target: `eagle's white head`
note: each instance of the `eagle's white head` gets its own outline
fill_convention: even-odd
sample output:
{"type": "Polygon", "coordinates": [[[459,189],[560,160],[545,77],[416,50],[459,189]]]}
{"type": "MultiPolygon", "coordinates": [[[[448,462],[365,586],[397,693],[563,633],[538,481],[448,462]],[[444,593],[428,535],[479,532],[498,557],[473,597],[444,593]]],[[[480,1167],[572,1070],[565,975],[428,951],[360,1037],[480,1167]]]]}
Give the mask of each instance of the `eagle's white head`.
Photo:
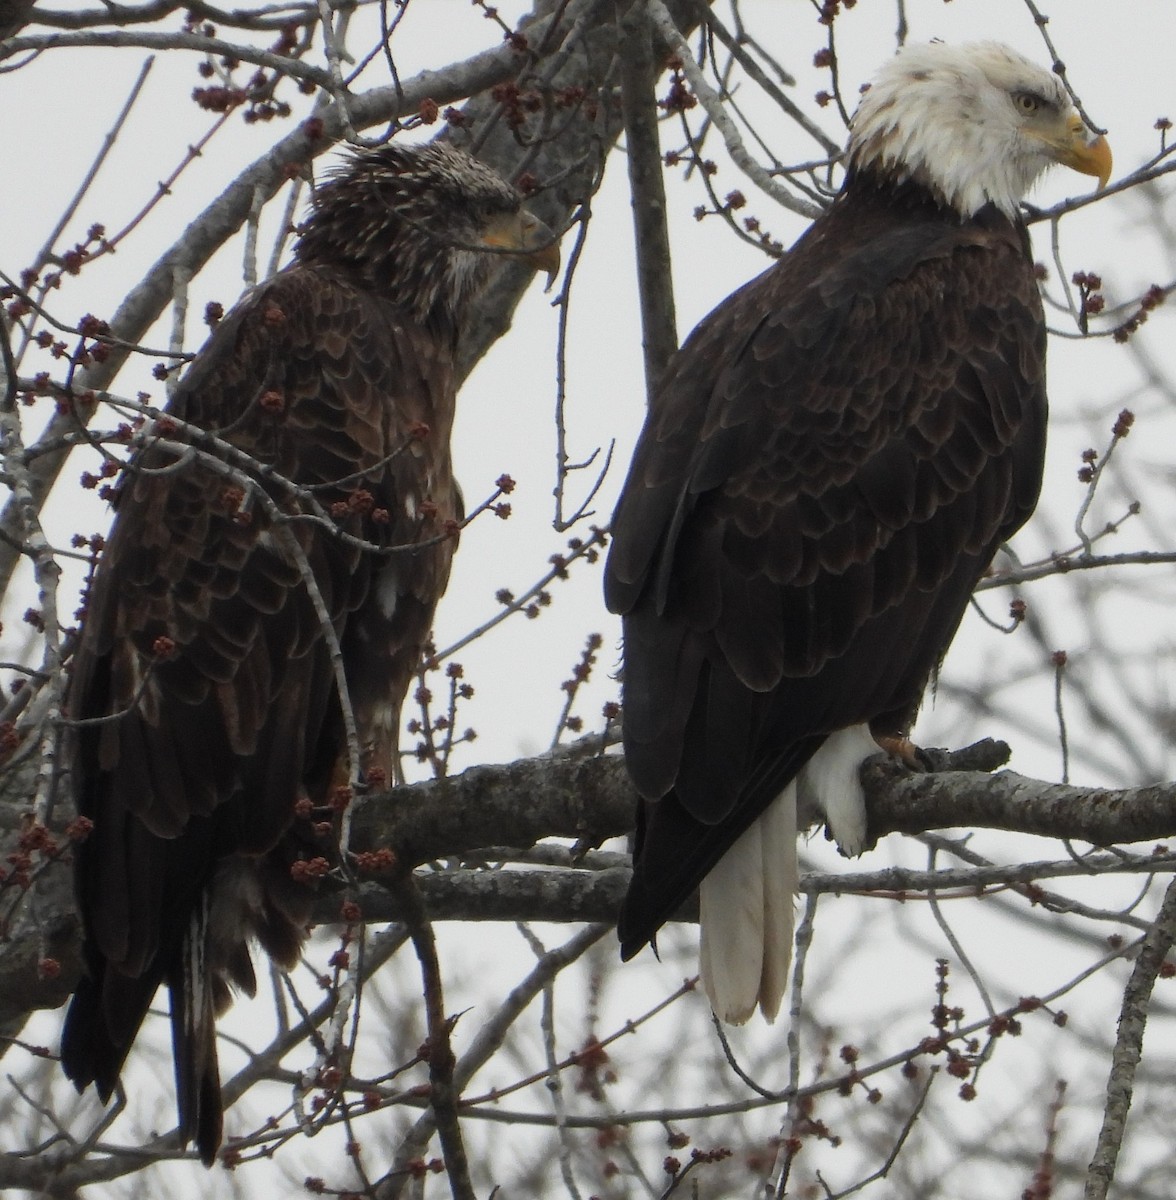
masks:
{"type": "Polygon", "coordinates": [[[1012,218],[1024,196],[1047,167],[1059,163],[1098,178],[1101,188],[1110,176],[1112,159],[1106,139],[1088,129],[1074,108],[1059,77],[998,42],[983,42],[956,46],[939,43],[907,45],[880,70],[853,118],[848,153],[851,168],[870,169],[896,182],[918,181],[966,218],[990,202],[1012,218]]]}

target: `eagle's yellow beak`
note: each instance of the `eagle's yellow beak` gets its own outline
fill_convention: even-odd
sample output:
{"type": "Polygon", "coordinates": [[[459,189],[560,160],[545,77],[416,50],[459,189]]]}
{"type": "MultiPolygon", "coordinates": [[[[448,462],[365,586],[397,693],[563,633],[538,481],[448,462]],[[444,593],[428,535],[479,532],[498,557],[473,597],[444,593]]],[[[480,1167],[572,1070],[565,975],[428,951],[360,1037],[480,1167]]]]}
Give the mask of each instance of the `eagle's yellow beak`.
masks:
{"type": "Polygon", "coordinates": [[[535,268],[547,272],[547,288],[551,286],[559,270],[561,259],[558,243],[549,228],[534,215],[524,210],[496,221],[487,228],[482,240],[487,247],[516,254],[535,268]]]}
{"type": "Polygon", "coordinates": [[[1084,174],[1097,177],[1100,190],[1105,187],[1112,173],[1113,162],[1112,153],[1104,135],[1092,135],[1080,117],[1075,113],[1068,121],[1066,134],[1055,144],[1058,162],[1084,174]]]}

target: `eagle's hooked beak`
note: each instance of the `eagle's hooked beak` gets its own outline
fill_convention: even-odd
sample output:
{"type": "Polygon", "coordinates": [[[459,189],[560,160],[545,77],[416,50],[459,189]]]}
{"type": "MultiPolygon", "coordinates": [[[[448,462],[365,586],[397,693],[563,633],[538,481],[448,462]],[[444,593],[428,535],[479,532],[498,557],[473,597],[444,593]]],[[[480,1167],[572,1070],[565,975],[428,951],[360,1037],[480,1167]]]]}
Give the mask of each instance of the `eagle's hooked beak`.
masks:
{"type": "Polygon", "coordinates": [[[516,254],[536,269],[545,271],[547,275],[546,291],[550,289],[559,271],[561,259],[557,240],[548,227],[534,215],[521,209],[518,214],[496,223],[486,230],[483,241],[486,246],[516,254]]]}
{"type": "Polygon", "coordinates": [[[1078,115],[1074,113],[1068,120],[1065,134],[1055,145],[1058,162],[1084,174],[1097,177],[1099,190],[1105,187],[1112,172],[1113,162],[1112,153],[1104,135],[1093,135],[1078,115]]]}

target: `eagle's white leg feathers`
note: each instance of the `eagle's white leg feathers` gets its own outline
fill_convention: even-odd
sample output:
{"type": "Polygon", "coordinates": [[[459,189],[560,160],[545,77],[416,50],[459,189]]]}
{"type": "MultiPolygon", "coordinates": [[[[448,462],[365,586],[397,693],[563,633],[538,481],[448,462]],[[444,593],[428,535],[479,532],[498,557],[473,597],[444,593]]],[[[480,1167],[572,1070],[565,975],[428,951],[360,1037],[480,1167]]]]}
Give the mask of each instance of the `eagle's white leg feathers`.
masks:
{"type": "Polygon", "coordinates": [[[865,723],[833,733],[792,782],[730,848],[700,884],[700,958],[703,987],[714,1011],[724,1022],[738,1024],[748,1021],[757,1006],[769,1021],[776,1017],[786,988],[791,956],[794,917],[793,906],[799,878],[796,847],[798,802],[804,811],[822,813],[842,853],[853,856],[864,850],[867,829],[866,808],[858,771],[865,760],[880,751],[865,723]]]}
{"type": "Polygon", "coordinates": [[[859,855],[865,847],[867,822],[864,794],[860,779],[860,767],[870,757],[880,753],[880,748],[866,724],[859,724],[838,731],[830,735],[801,771],[798,780],[798,792],[802,810],[824,815],[830,833],[843,854],[852,857],[859,855]]]}
{"type": "Polygon", "coordinates": [[[742,1024],[751,1017],[757,1004],[769,1022],[775,1018],[785,990],[791,954],[794,898],[798,884],[796,786],[792,782],[740,837],[700,884],[700,960],[703,985],[714,1012],[726,1023],[742,1024]]]}

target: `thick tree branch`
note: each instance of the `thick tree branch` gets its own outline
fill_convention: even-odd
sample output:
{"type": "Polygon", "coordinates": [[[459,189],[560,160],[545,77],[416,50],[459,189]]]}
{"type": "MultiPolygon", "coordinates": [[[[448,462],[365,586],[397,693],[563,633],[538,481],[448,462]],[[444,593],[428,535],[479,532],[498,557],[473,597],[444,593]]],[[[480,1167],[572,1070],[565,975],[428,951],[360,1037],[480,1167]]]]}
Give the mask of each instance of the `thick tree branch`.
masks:
{"type": "MultiPolygon", "coordinates": [[[[391,846],[402,865],[414,865],[453,855],[468,854],[490,845],[530,846],[543,837],[566,837],[592,845],[630,831],[637,800],[619,755],[590,758],[540,756],[508,764],[475,767],[455,777],[410,786],[358,801],[353,820],[353,849],[360,850],[391,846]]],[[[979,827],[1083,841],[1100,846],[1176,837],[1176,783],[1124,789],[1074,787],[1031,779],[1007,770],[992,775],[976,770],[938,770],[920,775],[879,755],[863,772],[874,838],[895,832],[918,833],[944,828],[979,827]]],[[[953,766],[961,760],[957,755],[944,755],[944,765],[953,766]]],[[[971,748],[958,754],[975,756],[971,748]]]]}
{"type": "Polygon", "coordinates": [[[875,760],[864,771],[873,834],[879,837],[892,832],[914,833],[953,827],[978,827],[1083,841],[1101,846],[1176,837],[1176,783],[1167,783],[1123,789],[1071,786],[1035,780],[1007,770],[991,775],[972,772],[913,774],[889,760],[875,760]]]}
{"type": "MultiPolygon", "coordinates": [[[[355,853],[391,847],[401,868],[455,857],[501,863],[508,855],[504,844],[522,851],[545,838],[565,838],[590,847],[631,831],[637,800],[619,755],[579,757],[565,753],[472,768],[461,774],[358,799],[354,806],[351,847],[355,853]]],[[[1031,779],[1012,772],[943,769],[920,775],[880,756],[863,770],[873,837],[952,828],[988,828],[1108,846],[1176,837],[1176,783],[1124,789],[1073,787],[1031,779]]],[[[563,867],[557,870],[447,870],[421,876],[420,885],[430,917],[440,920],[502,920],[611,921],[629,879],[626,867],[587,870],[563,867]]],[[[803,889],[828,892],[970,887],[1068,874],[1102,874],[1117,867],[1101,860],[972,869],[965,877],[888,868],[866,873],[806,877],[803,889]]],[[[55,921],[64,972],[54,980],[39,979],[35,957],[11,955],[0,958],[0,993],[8,998],[7,1017],[59,1003],[78,967],[64,943],[77,929],[63,910],[55,921]]],[[[366,921],[395,920],[402,916],[395,900],[376,880],[365,884],[359,897],[366,921]]],[[[981,743],[961,751],[936,755],[946,768],[999,756],[999,743],[981,743]]],[[[1159,856],[1118,863],[1117,870],[1164,870],[1169,860],[1159,856]]],[[[337,895],[325,893],[318,918],[330,922],[338,911],[337,895]]],[[[692,920],[689,907],[679,915],[692,920]]]]}
{"type": "Polygon", "coordinates": [[[437,859],[474,852],[491,845],[529,846],[543,837],[565,837],[593,845],[631,831],[636,800],[620,757],[577,759],[564,756],[543,756],[507,764],[475,767],[459,775],[405,787],[356,801],[352,824],[352,849],[357,852],[392,847],[400,866],[414,866],[437,859]]]}
{"type": "MultiPolygon", "coordinates": [[[[460,868],[418,874],[417,881],[431,919],[438,921],[544,921],[561,923],[614,922],[631,876],[628,864],[597,871],[569,869],[460,868]]],[[[804,873],[798,887],[803,895],[866,895],[912,896],[929,892],[978,893],[983,890],[1032,885],[1035,904],[1044,910],[1113,921],[1122,927],[1147,926],[1148,920],[1084,906],[1068,897],[1042,890],[1041,883],[1049,879],[1156,873],[1176,867],[1173,854],[1124,856],[1121,852],[1089,856],[921,870],[890,866],[871,870],[847,863],[843,871],[804,873]]],[[[376,923],[399,921],[406,915],[394,892],[379,883],[366,883],[355,893],[365,921],[376,923]]],[[[332,894],[324,894],[316,905],[314,918],[325,925],[337,921],[338,899],[332,894]]],[[[671,919],[691,923],[698,920],[697,900],[691,899],[671,919]]]]}
{"type": "Polygon", "coordinates": [[[622,58],[620,72],[631,202],[637,257],[638,287],[641,308],[646,394],[651,397],[678,344],[672,278],[670,242],[666,220],[666,202],[658,126],[658,110],[654,91],[657,75],[652,53],[651,28],[646,0],[635,0],[620,22],[628,51],[622,58]]]}

